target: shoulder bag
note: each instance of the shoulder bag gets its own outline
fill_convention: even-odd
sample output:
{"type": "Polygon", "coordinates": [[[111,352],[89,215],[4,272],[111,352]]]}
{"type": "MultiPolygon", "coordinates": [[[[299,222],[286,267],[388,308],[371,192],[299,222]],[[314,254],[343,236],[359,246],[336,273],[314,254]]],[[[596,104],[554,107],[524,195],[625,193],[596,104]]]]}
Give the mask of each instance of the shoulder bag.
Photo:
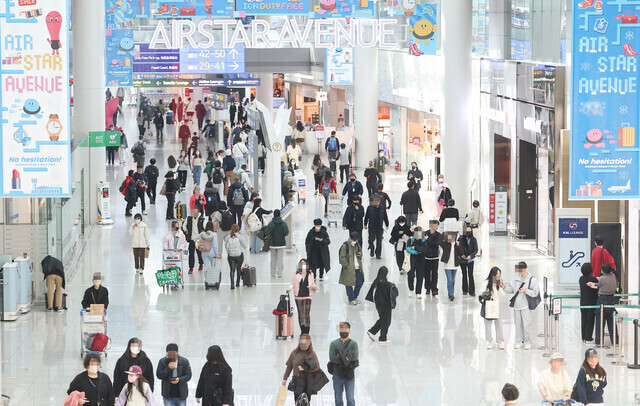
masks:
{"type": "MultiPolygon", "coordinates": [[[[529,310],[535,310],[537,307],[541,302],[541,297],[539,292],[538,295],[534,297],[527,295],[526,296],[527,301],[529,310]]],[[[534,277],[532,276],[529,281],[528,288],[529,290],[531,287],[531,281],[534,277]]]]}

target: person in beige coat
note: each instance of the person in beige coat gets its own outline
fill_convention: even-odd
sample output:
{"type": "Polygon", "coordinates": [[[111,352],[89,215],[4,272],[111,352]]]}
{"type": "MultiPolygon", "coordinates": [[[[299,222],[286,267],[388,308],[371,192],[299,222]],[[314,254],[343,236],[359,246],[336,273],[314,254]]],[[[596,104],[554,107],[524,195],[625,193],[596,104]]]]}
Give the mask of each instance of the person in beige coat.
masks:
{"type": "Polygon", "coordinates": [[[136,273],[141,274],[143,273],[145,265],[145,252],[150,246],[150,241],[148,227],[142,220],[142,215],[138,212],[134,217],[134,222],[129,229],[129,233],[132,238],[132,244],[136,273]]]}

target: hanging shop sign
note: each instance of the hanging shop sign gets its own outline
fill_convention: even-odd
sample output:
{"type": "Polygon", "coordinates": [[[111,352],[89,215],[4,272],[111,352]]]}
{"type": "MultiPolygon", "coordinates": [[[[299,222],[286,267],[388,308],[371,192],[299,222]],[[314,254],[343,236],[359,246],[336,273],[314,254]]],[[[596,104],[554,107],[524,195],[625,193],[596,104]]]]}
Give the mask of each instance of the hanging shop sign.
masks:
{"type": "Polygon", "coordinates": [[[0,59],[2,63],[0,70],[0,197],[30,196],[35,197],[60,197],[71,196],[71,172],[69,92],[69,61],[68,2],[64,0],[50,0],[37,3],[38,13],[28,13],[35,7],[31,4],[12,1],[0,2],[0,18],[1,34],[0,59]]]}
{"type": "Polygon", "coordinates": [[[217,78],[215,79],[154,79],[146,80],[148,79],[134,80],[133,83],[133,87],[208,87],[212,88],[219,87],[253,87],[260,86],[261,82],[260,78],[250,79],[245,79],[231,78],[227,79],[223,78],[217,78]]]}
{"type": "Polygon", "coordinates": [[[621,199],[640,198],[640,147],[638,139],[639,123],[638,100],[638,81],[637,56],[640,49],[640,34],[637,30],[636,8],[602,2],[600,11],[591,6],[576,9],[573,14],[572,91],[571,148],[569,195],[570,199],[621,199]]]}
{"type": "Polygon", "coordinates": [[[353,48],[326,48],[326,71],[325,80],[328,85],[353,85],[354,72],[353,53],[353,48]]]}
{"type": "Polygon", "coordinates": [[[408,20],[408,37],[411,38],[408,43],[410,54],[416,56],[425,55],[434,55],[437,51],[437,37],[438,33],[437,14],[437,6],[434,4],[416,4],[408,20]]]}
{"type": "Polygon", "coordinates": [[[319,5],[314,5],[314,18],[376,18],[376,8],[374,0],[321,0],[319,5]]]}
{"type": "Polygon", "coordinates": [[[556,261],[556,283],[560,285],[577,285],[579,279],[581,275],[581,267],[583,263],[590,262],[590,222],[591,210],[582,208],[566,209],[556,209],[556,219],[557,229],[556,242],[557,246],[556,261]]]}
{"type": "Polygon", "coordinates": [[[310,11],[310,0],[235,0],[235,10],[243,17],[246,15],[307,15],[310,11]]]}
{"type": "Polygon", "coordinates": [[[238,43],[234,48],[221,48],[199,49],[192,48],[178,49],[150,49],[148,44],[137,44],[137,53],[133,59],[133,74],[152,73],[165,74],[169,73],[182,74],[218,74],[244,72],[245,64],[245,47],[238,43]]]}
{"type": "Polygon", "coordinates": [[[159,19],[170,19],[225,17],[230,17],[233,9],[231,0],[163,0],[158,2],[158,8],[153,11],[153,17],[159,19]]]}

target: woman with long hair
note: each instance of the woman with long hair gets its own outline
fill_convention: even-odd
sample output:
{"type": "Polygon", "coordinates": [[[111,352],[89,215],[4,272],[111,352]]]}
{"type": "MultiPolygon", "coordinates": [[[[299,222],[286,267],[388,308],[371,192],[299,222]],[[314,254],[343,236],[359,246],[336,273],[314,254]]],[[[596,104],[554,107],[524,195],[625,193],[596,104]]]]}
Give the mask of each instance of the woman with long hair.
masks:
{"type": "Polygon", "coordinates": [[[150,386],[151,391],[153,391],[154,383],[154,377],[153,366],[146,354],[141,348],[142,346],[142,341],[135,337],[130,339],[127,345],[127,348],[123,354],[118,360],[114,369],[114,374],[113,389],[115,394],[120,394],[120,393],[125,385],[125,378],[128,374],[127,372],[131,366],[138,366],[142,371],[143,376],[150,386]]]}
{"type": "Polygon", "coordinates": [[[292,139],[290,145],[287,147],[286,152],[287,157],[290,163],[294,161],[295,165],[294,169],[297,169],[298,165],[298,163],[301,159],[302,152],[300,147],[295,139],[292,139]]]}
{"type": "Polygon", "coordinates": [[[200,149],[195,149],[192,156],[190,160],[192,172],[193,176],[194,184],[199,186],[202,172],[204,167],[204,160],[201,153],[200,149]]]}
{"type": "Polygon", "coordinates": [[[289,389],[294,393],[294,399],[297,405],[301,404],[300,399],[306,397],[309,405],[310,404],[311,396],[317,393],[328,381],[327,377],[320,368],[318,359],[311,342],[311,337],[307,334],[301,334],[298,345],[291,353],[286,363],[287,368],[283,377],[282,386],[286,385],[287,379],[293,371],[292,380],[289,385],[289,389]],[[319,377],[316,375],[323,375],[319,377]]]}
{"type": "Polygon", "coordinates": [[[247,242],[243,235],[240,232],[240,228],[236,223],[231,226],[230,234],[224,238],[225,245],[227,252],[230,271],[230,275],[231,289],[234,289],[234,274],[236,274],[236,282],[235,286],[238,287],[240,283],[241,275],[241,269],[244,259],[244,255],[243,251],[247,248],[247,242]]]}
{"type": "Polygon", "coordinates": [[[373,282],[369,291],[365,299],[375,304],[379,317],[375,324],[367,331],[369,337],[373,342],[377,333],[380,332],[379,342],[385,344],[390,342],[387,338],[387,333],[391,322],[393,305],[392,300],[392,290],[395,289],[395,295],[397,298],[397,289],[393,283],[389,282],[387,278],[388,272],[388,268],[384,266],[380,267],[376,278],[373,282]]]}
{"type": "Polygon", "coordinates": [[[337,188],[335,180],[332,175],[332,173],[330,170],[326,170],[321,182],[320,186],[320,190],[325,200],[324,217],[328,217],[327,211],[328,209],[328,202],[329,194],[337,194],[337,188]]]}
{"type": "Polygon", "coordinates": [[[585,351],[585,358],[577,377],[576,382],[578,394],[578,401],[589,406],[604,405],[603,395],[604,393],[603,389],[607,386],[606,372],[603,367],[599,364],[598,353],[593,347],[585,351]]]}
{"type": "Polygon", "coordinates": [[[309,266],[307,260],[303,258],[298,263],[297,269],[287,290],[288,293],[293,290],[295,300],[299,315],[299,323],[302,334],[308,334],[310,330],[310,310],[313,293],[316,291],[316,285],[313,273],[309,271],[309,266]]]}
{"type": "Polygon", "coordinates": [[[207,406],[212,405],[229,405],[233,404],[234,395],[232,387],[232,369],[227,362],[220,347],[217,345],[209,346],[206,358],[208,360],[203,367],[197,385],[195,397],[197,402],[207,406]]]}
{"type": "MultiPolygon", "coordinates": [[[[486,280],[486,287],[483,293],[479,297],[479,301],[484,304],[488,301],[499,301],[506,294],[504,290],[505,286],[501,279],[501,270],[497,267],[492,267],[486,280]]],[[[493,343],[492,326],[495,330],[495,340],[499,349],[505,349],[505,345],[503,337],[503,321],[501,317],[494,319],[490,319],[484,318],[485,330],[485,336],[488,349],[493,349],[493,343]]]]}
{"type": "Polygon", "coordinates": [[[132,365],[126,373],[128,376],[128,382],[122,389],[116,401],[116,406],[155,406],[156,404],[150,385],[142,374],[142,369],[136,365],[132,365]]]}
{"type": "Polygon", "coordinates": [[[314,188],[316,196],[320,191],[320,185],[323,178],[325,172],[328,168],[321,159],[319,154],[315,154],[312,163],[311,168],[314,174],[315,187],[314,188]]]}

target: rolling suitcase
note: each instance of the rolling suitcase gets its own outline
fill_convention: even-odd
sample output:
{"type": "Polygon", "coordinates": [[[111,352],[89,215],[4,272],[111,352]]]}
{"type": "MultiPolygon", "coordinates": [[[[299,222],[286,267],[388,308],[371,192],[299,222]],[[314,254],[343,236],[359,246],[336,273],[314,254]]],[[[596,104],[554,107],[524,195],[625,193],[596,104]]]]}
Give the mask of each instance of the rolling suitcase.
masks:
{"type": "Polygon", "coordinates": [[[187,208],[186,204],[182,203],[179,200],[176,204],[176,218],[179,220],[184,220],[186,219],[188,215],[187,208]]]}
{"type": "MultiPolygon", "coordinates": [[[[67,294],[65,293],[63,293],[62,298],[62,309],[60,310],[67,310],[67,294]]],[[[45,308],[48,304],[48,295],[49,294],[45,293],[45,308]]],[[[54,307],[55,305],[55,291],[54,293],[54,307]]]]}
{"type": "Polygon", "coordinates": [[[243,286],[249,286],[247,287],[255,286],[257,281],[256,278],[256,268],[248,265],[246,265],[241,269],[242,274],[243,286]]]}
{"type": "Polygon", "coordinates": [[[286,313],[282,314],[276,314],[276,339],[281,339],[285,340],[289,337],[293,339],[294,333],[294,326],[293,309],[291,305],[289,294],[285,295],[281,295],[280,299],[281,303],[283,300],[286,305],[286,313]]]}
{"type": "Polygon", "coordinates": [[[215,259],[213,267],[209,269],[205,270],[204,277],[205,290],[212,289],[219,290],[221,281],[221,274],[220,259],[215,259]]]}
{"type": "Polygon", "coordinates": [[[174,124],[174,118],[173,113],[174,112],[170,111],[166,113],[166,123],[167,125],[171,125],[174,124]]]}
{"type": "Polygon", "coordinates": [[[336,165],[336,161],[332,159],[330,159],[330,169],[332,172],[332,174],[335,178],[337,169],[336,165]]]}

